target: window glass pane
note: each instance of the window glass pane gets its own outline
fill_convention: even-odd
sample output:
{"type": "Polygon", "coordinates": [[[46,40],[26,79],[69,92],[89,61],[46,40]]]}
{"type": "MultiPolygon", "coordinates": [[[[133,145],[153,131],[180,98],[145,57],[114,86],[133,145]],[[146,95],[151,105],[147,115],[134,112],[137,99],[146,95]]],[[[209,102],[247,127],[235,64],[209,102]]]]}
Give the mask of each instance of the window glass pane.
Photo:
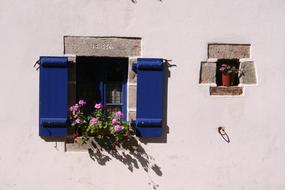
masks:
{"type": "Polygon", "coordinates": [[[106,86],[107,86],[106,91],[107,99],[106,103],[109,104],[122,104],[122,83],[120,82],[113,81],[109,81],[106,86]]]}

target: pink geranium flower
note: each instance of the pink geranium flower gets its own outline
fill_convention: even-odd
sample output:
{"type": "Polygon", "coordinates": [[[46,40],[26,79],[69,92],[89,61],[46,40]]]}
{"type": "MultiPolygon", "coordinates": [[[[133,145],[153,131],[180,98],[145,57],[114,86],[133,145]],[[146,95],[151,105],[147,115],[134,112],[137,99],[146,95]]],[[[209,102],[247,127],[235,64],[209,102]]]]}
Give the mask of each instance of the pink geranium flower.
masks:
{"type": "Polygon", "coordinates": [[[81,122],[81,121],[78,117],[75,121],[76,124],[80,124],[81,122]]]}
{"type": "Polygon", "coordinates": [[[98,122],[98,118],[93,117],[92,119],[91,117],[90,124],[92,125],[96,125],[98,122]]]}
{"type": "Polygon", "coordinates": [[[120,132],[123,128],[123,127],[119,125],[115,125],[114,128],[115,132],[120,132]]]}
{"type": "Polygon", "coordinates": [[[84,100],[79,100],[78,104],[81,106],[85,105],[86,103],[86,101],[84,100]]]}
{"type": "Polygon", "coordinates": [[[78,110],[79,112],[79,106],[80,105],[76,104],[72,106],[68,109],[71,111],[74,116],[78,110]]]}
{"type": "Polygon", "coordinates": [[[95,104],[94,108],[99,109],[103,108],[102,107],[102,104],[98,103],[100,104],[95,104]]]}
{"type": "Polygon", "coordinates": [[[117,124],[118,122],[118,120],[114,118],[113,120],[112,118],[112,124],[117,124]]]}
{"type": "Polygon", "coordinates": [[[76,104],[72,106],[68,109],[71,111],[78,111],[79,107],[78,104],[76,104]]]}
{"type": "Polygon", "coordinates": [[[115,111],[115,116],[119,117],[123,117],[124,115],[121,111],[117,111],[116,113],[115,111]]]}

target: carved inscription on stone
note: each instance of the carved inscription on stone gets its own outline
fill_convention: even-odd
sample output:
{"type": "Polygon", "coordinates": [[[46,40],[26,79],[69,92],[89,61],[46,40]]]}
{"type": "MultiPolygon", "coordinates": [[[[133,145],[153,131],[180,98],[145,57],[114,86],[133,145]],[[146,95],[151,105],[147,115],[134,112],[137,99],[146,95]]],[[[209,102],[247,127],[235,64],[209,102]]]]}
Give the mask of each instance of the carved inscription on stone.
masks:
{"type": "Polygon", "coordinates": [[[99,56],[118,57],[122,57],[141,56],[141,38],[129,37],[131,38],[125,37],[96,37],[76,36],[64,36],[64,54],[70,54],[78,56],[99,56]]]}

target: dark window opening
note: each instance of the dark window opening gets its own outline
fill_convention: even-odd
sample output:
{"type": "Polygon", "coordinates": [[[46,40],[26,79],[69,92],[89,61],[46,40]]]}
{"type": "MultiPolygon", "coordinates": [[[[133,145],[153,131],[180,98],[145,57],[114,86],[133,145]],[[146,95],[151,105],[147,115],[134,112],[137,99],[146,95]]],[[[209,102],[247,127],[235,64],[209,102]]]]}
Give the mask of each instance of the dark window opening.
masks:
{"type": "Polygon", "coordinates": [[[94,109],[95,103],[101,103],[104,107],[111,108],[116,111],[122,111],[126,114],[126,88],[128,65],[128,58],[94,57],[81,56],[76,58],[76,76],[76,100],[84,99],[89,103],[87,109],[90,110],[94,109]]]}
{"type": "MultiPolygon", "coordinates": [[[[240,64],[239,59],[218,59],[217,63],[216,76],[216,80],[217,86],[223,86],[222,81],[222,71],[221,73],[220,69],[224,64],[230,66],[230,68],[234,68],[239,69],[240,64]]],[[[240,82],[239,79],[239,74],[235,72],[234,71],[231,75],[230,73],[231,79],[230,87],[231,86],[238,86],[240,82]]]]}

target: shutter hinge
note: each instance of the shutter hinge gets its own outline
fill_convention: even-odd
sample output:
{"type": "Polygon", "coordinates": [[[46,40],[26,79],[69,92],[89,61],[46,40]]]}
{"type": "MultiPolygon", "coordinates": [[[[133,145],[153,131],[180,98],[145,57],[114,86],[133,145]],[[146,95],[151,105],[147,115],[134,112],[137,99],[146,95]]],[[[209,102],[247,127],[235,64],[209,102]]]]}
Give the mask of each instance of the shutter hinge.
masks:
{"type": "Polygon", "coordinates": [[[40,66],[40,60],[37,60],[33,67],[35,68],[38,64],[38,68],[37,66],[36,70],[39,70],[40,66]]]}
{"type": "Polygon", "coordinates": [[[137,72],[137,63],[133,63],[135,64],[132,64],[132,69],[136,74],[137,72]]]}
{"type": "Polygon", "coordinates": [[[169,63],[173,61],[169,59],[163,59],[164,63],[166,63],[169,68],[173,67],[177,67],[177,65],[175,64],[171,64],[169,63]]]}

